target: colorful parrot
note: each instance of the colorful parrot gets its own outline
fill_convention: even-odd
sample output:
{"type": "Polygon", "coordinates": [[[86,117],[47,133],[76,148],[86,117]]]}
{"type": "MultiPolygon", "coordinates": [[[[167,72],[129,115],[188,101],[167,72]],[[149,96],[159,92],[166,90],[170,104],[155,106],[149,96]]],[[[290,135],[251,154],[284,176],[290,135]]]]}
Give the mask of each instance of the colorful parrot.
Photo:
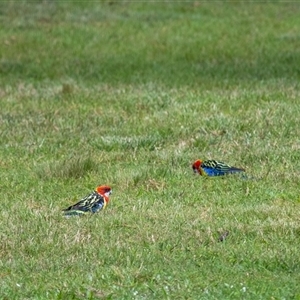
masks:
{"type": "Polygon", "coordinates": [[[222,162],[221,162],[214,160],[208,160],[204,161],[200,160],[196,160],[193,164],[192,167],[195,173],[198,173],[203,176],[221,176],[234,173],[243,172],[246,170],[244,169],[230,166],[222,162]]]}
{"type": "Polygon", "coordinates": [[[68,207],[68,208],[64,209],[64,215],[67,216],[82,215],[88,213],[95,213],[105,208],[109,201],[109,196],[112,192],[112,190],[109,186],[103,185],[102,186],[98,186],[93,192],[82,199],[77,203],[68,207]]]}

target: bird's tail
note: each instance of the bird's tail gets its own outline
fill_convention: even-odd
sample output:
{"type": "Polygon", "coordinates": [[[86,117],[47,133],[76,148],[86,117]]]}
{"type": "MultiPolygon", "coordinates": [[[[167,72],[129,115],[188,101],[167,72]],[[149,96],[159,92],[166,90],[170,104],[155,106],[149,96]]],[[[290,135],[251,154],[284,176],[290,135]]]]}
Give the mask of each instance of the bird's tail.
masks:
{"type": "Polygon", "coordinates": [[[229,172],[232,173],[245,172],[245,169],[234,167],[230,167],[229,172]]]}

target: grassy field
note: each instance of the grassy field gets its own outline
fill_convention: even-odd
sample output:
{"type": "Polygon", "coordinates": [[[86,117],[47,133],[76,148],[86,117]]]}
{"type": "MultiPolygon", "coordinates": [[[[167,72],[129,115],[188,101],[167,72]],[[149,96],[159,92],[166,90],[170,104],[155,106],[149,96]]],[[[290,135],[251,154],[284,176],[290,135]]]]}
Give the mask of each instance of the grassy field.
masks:
{"type": "Polygon", "coordinates": [[[0,299],[286,299],[300,299],[300,219],[300,195],[299,190],[300,170],[300,6],[296,3],[151,2],[91,1],[5,1],[0,3],[0,162],[1,211],[0,216],[0,299]],[[111,184],[113,192],[107,209],[93,216],[65,219],[60,211],[87,194],[100,184],[111,184]],[[193,175],[191,164],[197,158],[216,159],[244,168],[252,179],[246,180],[237,176],[209,179],[193,175]],[[226,231],[230,233],[224,242],[218,242],[219,235],[226,231]]]}

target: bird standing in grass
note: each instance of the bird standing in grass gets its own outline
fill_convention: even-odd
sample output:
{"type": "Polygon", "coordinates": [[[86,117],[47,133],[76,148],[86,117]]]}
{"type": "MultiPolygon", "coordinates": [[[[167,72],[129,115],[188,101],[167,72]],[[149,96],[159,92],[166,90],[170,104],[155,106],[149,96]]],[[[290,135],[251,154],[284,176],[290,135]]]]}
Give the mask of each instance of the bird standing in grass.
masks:
{"type": "Polygon", "coordinates": [[[112,190],[109,186],[103,185],[102,186],[98,186],[93,192],[82,199],[77,203],[68,207],[68,208],[64,209],[64,215],[67,216],[82,215],[88,213],[95,213],[105,208],[109,201],[109,195],[111,194],[112,190]]]}
{"type": "Polygon", "coordinates": [[[214,160],[208,160],[204,161],[200,160],[196,160],[193,164],[192,167],[195,173],[198,173],[203,176],[221,176],[245,171],[245,169],[230,166],[222,162],[221,162],[214,160]]]}

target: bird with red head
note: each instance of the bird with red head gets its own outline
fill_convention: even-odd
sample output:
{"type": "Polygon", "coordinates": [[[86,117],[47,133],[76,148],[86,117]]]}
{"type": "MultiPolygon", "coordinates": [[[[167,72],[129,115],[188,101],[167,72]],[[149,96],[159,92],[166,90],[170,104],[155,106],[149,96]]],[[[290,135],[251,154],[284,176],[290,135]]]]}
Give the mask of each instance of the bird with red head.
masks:
{"type": "Polygon", "coordinates": [[[104,185],[102,185],[97,187],[94,191],[85,197],[75,204],[70,206],[67,208],[62,211],[64,211],[64,215],[67,216],[82,215],[88,213],[95,213],[105,208],[109,201],[109,197],[112,192],[112,190],[110,186],[104,185]]]}
{"type": "Polygon", "coordinates": [[[245,172],[245,169],[241,168],[233,167],[229,165],[219,161],[213,160],[207,160],[203,161],[199,159],[192,164],[193,171],[203,176],[221,176],[234,173],[245,172]]]}

